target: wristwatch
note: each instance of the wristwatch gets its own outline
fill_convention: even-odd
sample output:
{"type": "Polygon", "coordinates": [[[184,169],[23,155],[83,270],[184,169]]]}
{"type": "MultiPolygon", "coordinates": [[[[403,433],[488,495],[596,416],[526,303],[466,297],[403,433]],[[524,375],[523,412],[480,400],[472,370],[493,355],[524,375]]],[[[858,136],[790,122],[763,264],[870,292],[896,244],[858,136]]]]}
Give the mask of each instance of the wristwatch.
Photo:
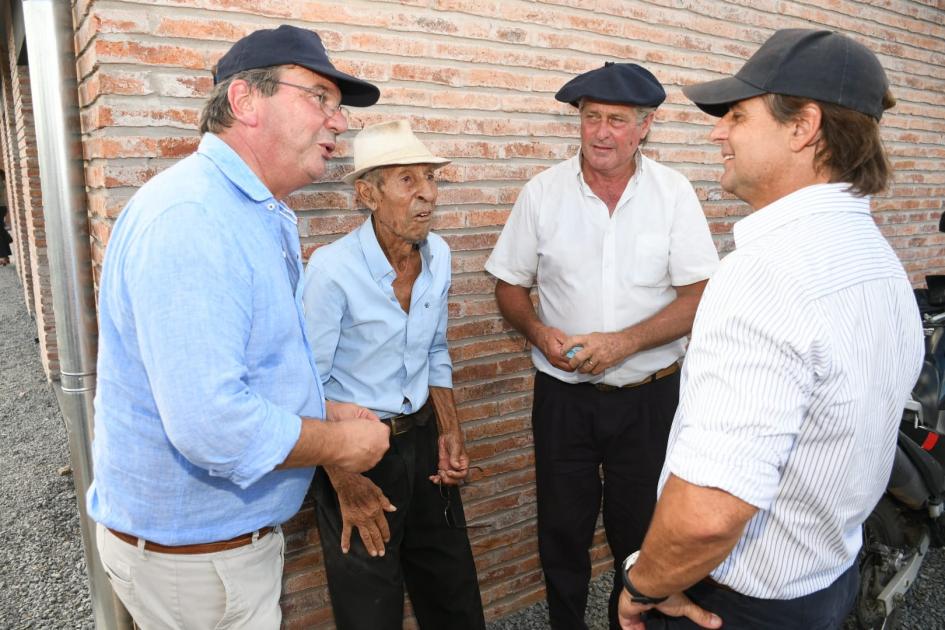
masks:
{"type": "Polygon", "coordinates": [[[666,600],[669,596],[657,597],[647,596],[636,589],[630,580],[628,573],[639,557],[640,551],[638,550],[627,557],[624,561],[622,567],[622,575],[624,587],[630,596],[632,602],[645,605],[656,605],[661,603],[666,600]]]}

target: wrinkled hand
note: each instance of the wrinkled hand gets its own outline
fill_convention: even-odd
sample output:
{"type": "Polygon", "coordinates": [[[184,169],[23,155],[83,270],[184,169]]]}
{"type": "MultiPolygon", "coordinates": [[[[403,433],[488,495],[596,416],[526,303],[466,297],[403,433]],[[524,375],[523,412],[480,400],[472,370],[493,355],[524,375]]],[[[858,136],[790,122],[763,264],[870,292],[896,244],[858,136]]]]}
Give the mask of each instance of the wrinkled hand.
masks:
{"type": "Polygon", "coordinates": [[[564,345],[567,335],[559,329],[548,326],[543,326],[541,330],[536,334],[536,345],[553,366],[559,369],[570,372],[574,369],[569,363],[569,361],[565,356],[566,352],[572,347],[569,345],[564,345]]]}
{"type": "Polygon", "coordinates": [[[457,430],[440,435],[438,439],[438,473],[429,477],[434,484],[452,485],[458,485],[467,477],[469,470],[469,459],[464,446],[464,441],[461,431],[457,430]]]}
{"type": "Polygon", "coordinates": [[[722,620],[718,616],[699,607],[682,593],[673,594],[667,600],[656,606],[643,605],[632,602],[627,591],[623,590],[620,595],[618,607],[618,619],[622,630],[645,630],[645,624],[641,616],[642,612],[655,608],[667,616],[676,617],[686,617],[701,627],[714,629],[722,627],[722,620]]]}
{"type": "Polygon", "coordinates": [[[342,553],[349,553],[352,530],[357,529],[365,548],[372,557],[385,555],[385,543],[390,541],[390,532],[385,513],[396,511],[396,507],[392,505],[377,485],[363,475],[333,470],[330,477],[338,497],[342,519],[341,547],[342,553]]]}
{"type": "Polygon", "coordinates": [[[569,367],[581,373],[596,375],[624,360],[634,352],[630,346],[626,333],[621,332],[609,333],[595,333],[571,336],[564,340],[565,353],[576,345],[584,346],[569,360],[569,367]]]}
{"type": "Polygon", "coordinates": [[[379,420],[378,416],[371,410],[357,404],[348,402],[341,402],[326,400],[326,419],[330,422],[336,422],[344,420],[360,419],[375,420],[379,420]]]}
{"type": "Polygon", "coordinates": [[[353,473],[359,473],[373,468],[378,462],[389,447],[389,440],[390,430],[389,426],[379,421],[375,415],[374,419],[365,419],[361,418],[341,420],[327,424],[333,430],[341,433],[340,445],[335,453],[332,464],[341,469],[353,473]]]}

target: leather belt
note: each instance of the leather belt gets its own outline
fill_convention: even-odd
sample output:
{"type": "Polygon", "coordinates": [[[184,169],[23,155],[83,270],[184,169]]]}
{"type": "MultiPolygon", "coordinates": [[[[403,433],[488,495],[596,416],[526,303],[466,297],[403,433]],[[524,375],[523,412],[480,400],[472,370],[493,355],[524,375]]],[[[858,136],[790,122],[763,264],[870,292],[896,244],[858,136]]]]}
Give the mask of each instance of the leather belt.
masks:
{"type": "Polygon", "coordinates": [[[432,413],[432,409],[429,400],[422,408],[411,414],[402,414],[386,418],[380,420],[391,427],[391,436],[397,436],[406,433],[415,427],[426,425],[432,413]]]}
{"type": "MultiPolygon", "coordinates": [[[[225,541],[175,546],[167,546],[145,540],[144,550],[168,554],[199,554],[219,552],[242,547],[251,543],[255,532],[241,535],[225,541]]],[[[138,537],[107,528],[109,532],[117,538],[133,546],[138,546],[138,537]]],[[[258,539],[262,538],[273,531],[273,527],[268,526],[258,530],[258,539]]]]}
{"type": "Polygon", "coordinates": [[[680,368],[680,364],[676,362],[654,373],[640,381],[619,386],[612,385],[601,383],[593,383],[592,385],[599,391],[607,392],[621,389],[632,388],[642,386],[676,373],[680,368]]]}

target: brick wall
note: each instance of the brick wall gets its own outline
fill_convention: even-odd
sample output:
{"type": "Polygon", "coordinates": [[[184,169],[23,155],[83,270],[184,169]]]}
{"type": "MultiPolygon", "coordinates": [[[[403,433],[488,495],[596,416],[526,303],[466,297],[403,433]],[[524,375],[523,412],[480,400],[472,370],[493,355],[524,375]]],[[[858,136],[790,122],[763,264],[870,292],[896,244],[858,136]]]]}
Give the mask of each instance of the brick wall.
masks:
{"type": "MultiPolygon", "coordinates": [[[[10,190],[8,197],[13,203],[11,213],[17,229],[17,263],[29,310],[36,323],[41,362],[48,379],[58,379],[59,363],[46,243],[45,226],[28,66],[17,57],[12,30],[8,29],[6,33],[3,77],[4,81],[5,129],[5,148],[11,168],[7,172],[6,184],[10,190]]],[[[11,23],[9,8],[4,7],[7,25],[11,23]]]]}
{"type": "MultiPolygon", "coordinates": [[[[945,12],[935,0],[785,2],[774,0],[552,0],[533,2],[486,0],[314,1],[300,0],[75,0],[76,40],[94,262],[97,270],[115,216],[134,191],[154,174],[195,149],[197,116],[211,85],[208,69],[233,41],[255,29],[287,22],[318,29],[338,66],[381,86],[381,104],[355,113],[351,127],[406,116],[433,151],[454,161],[441,171],[440,207],[434,227],[454,249],[449,334],[458,402],[472,457],[486,475],[463,490],[470,521],[492,523],[490,530],[472,537],[488,618],[498,617],[543,597],[535,540],[533,466],[529,416],[532,370],[521,339],[501,320],[492,296],[494,281],[481,269],[522,184],[532,175],[576,152],[578,126],[572,109],[553,100],[553,93],[570,77],[612,59],[644,63],[665,83],[668,94],[645,152],[683,172],[694,182],[721,252],[731,250],[731,225],[749,209],[719,189],[719,150],[707,142],[709,119],[684,99],[679,86],[733,72],[775,28],[823,26],[847,32],[879,52],[900,105],[884,119],[885,137],[899,174],[892,190],[875,200],[876,218],[918,284],[925,272],[945,268],[945,239],[935,231],[945,195],[945,12]]],[[[287,627],[297,628],[331,624],[312,509],[309,504],[290,525],[284,601],[287,627]]],[[[354,207],[350,188],[337,181],[350,167],[348,133],[326,181],[294,194],[289,201],[299,213],[305,254],[359,225],[365,214],[354,207]]],[[[596,572],[608,565],[607,552],[600,532],[592,549],[596,572]]]]}

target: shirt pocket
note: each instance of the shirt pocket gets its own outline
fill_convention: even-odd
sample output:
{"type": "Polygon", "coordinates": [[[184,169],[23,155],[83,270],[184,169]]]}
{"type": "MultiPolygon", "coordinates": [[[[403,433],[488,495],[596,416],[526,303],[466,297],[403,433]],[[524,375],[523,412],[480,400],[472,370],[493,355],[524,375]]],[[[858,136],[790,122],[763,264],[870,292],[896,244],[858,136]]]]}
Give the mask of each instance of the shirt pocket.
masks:
{"type": "Polygon", "coordinates": [[[644,234],[637,236],[634,249],[633,272],[632,276],[634,284],[647,287],[664,287],[670,284],[668,269],[669,263],[669,238],[661,235],[644,234]]]}

